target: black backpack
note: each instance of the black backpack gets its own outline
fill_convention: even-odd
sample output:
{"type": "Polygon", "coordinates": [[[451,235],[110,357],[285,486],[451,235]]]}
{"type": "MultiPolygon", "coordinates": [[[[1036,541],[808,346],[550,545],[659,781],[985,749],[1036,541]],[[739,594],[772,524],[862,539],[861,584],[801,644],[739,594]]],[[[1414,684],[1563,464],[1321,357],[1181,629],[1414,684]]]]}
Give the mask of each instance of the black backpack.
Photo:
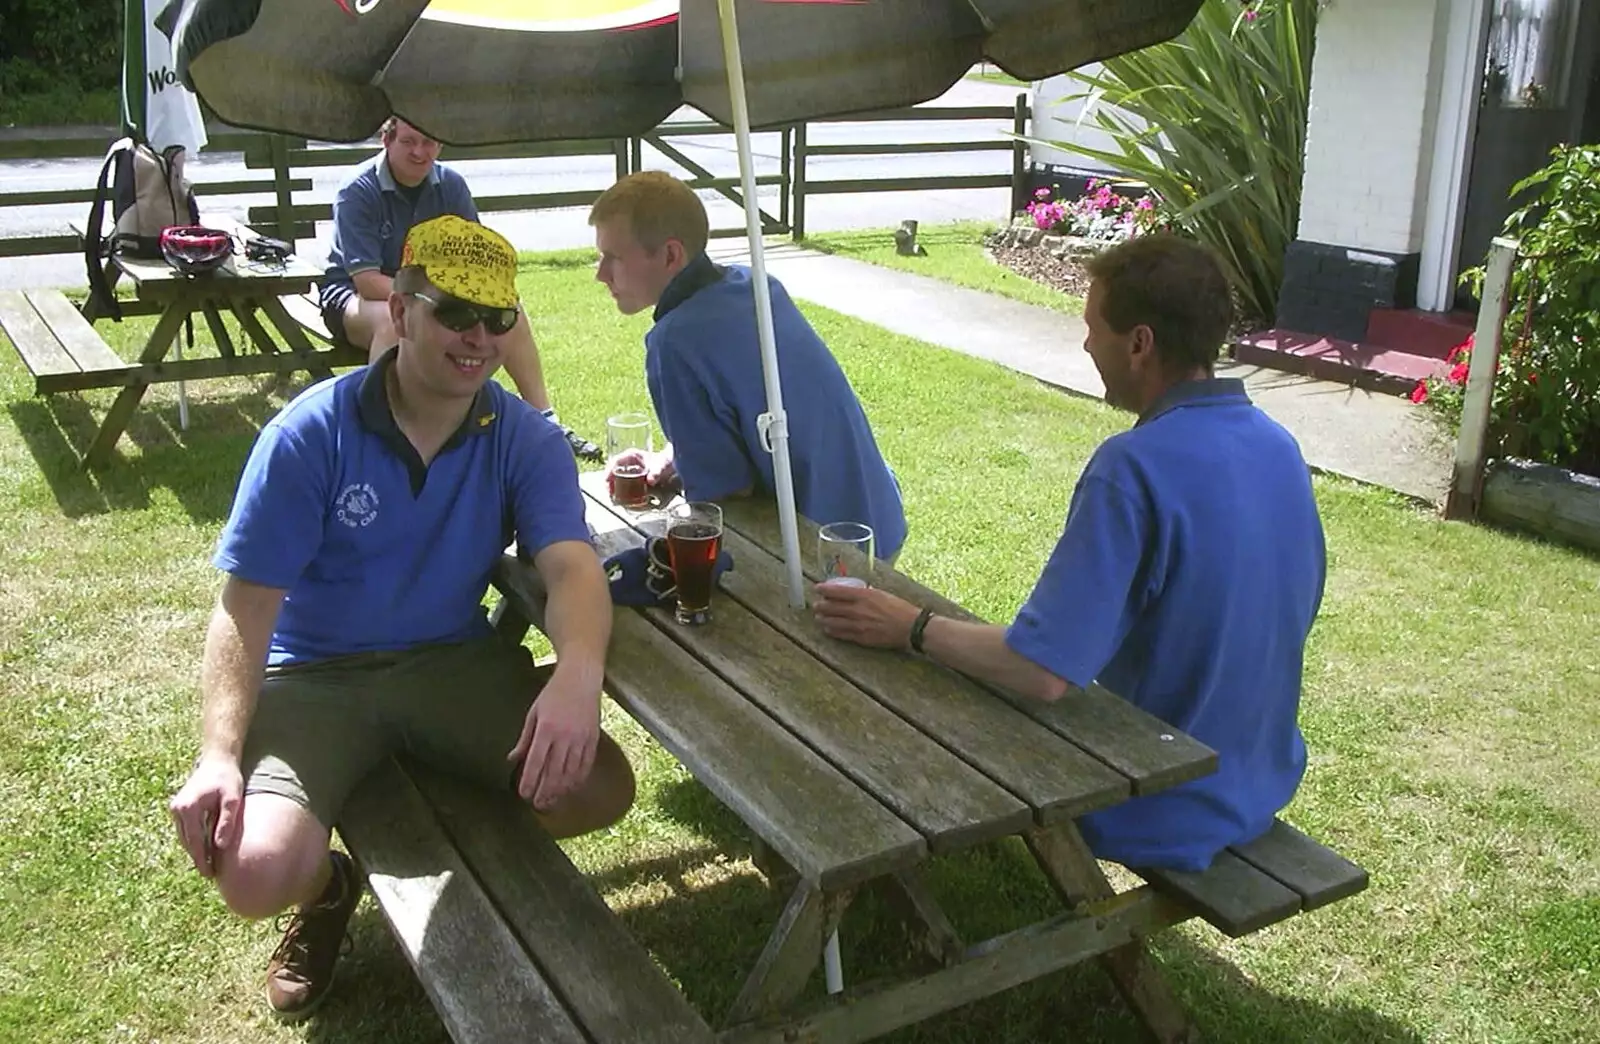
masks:
{"type": "Polygon", "coordinates": [[[169,226],[199,224],[198,207],[191,187],[183,173],[185,151],[182,146],[171,146],[159,153],[142,140],[127,136],[111,144],[99,177],[84,239],[90,297],[101,313],[119,320],[123,317],[105,272],[105,261],[114,252],[128,256],[162,259],[161,232],[169,226]],[[103,233],[105,211],[109,203],[114,227],[108,240],[103,233]]]}

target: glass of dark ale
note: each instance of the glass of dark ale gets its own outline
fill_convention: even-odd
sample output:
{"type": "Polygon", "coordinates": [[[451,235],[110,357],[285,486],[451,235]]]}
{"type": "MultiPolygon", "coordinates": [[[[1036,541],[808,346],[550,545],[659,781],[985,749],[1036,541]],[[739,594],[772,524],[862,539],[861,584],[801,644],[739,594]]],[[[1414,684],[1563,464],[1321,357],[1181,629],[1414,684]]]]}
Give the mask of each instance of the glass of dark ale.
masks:
{"type": "Polygon", "coordinates": [[[716,504],[703,502],[685,502],[674,505],[669,512],[667,534],[669,553],[676,584],[677,609],[676,618],[679,623],[693,625],[709,622],[715,563],[718,558],[723,531],[722,511],[716,504]]]}
{"type": "Polygon", "coordinates": [[[817,571],[822,583],[828,585],[866,587],[871,585],[874,562],[874,532],[870,526],[857,522],[835,522],[820,527],[818,540],[817,571]]]}
{"type": "Polygon", "coordinates": [[[612,501],[619,506],[631,509],[645,508],[650,500],[645,455],[651,451],[651,427],[649,417],[641,413],[623,413],[607,419],[607,481],[612,501]]]}

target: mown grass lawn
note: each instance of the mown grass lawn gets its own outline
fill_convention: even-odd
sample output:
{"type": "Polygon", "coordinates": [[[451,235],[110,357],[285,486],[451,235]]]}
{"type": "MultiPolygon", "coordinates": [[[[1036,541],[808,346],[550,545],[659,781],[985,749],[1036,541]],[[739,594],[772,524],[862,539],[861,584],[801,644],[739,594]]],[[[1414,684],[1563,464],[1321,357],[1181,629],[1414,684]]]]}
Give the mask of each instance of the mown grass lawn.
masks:
{"type": "MultiPolygon", "coordinates": [[[[1303,720],[1313,764],[1287,817],[1373,872],[1365,894],[1237,942],[1193,925],[1160,936],[1154,949],[1210,1042],[1594,1042],[1600,985],[1600,566],[1593,557],[1437,518],[1381,491],[1318,478],[1331,559],[1327,596],[1309,648],[1303,720]]],[[[440,1042],[446,1037],[370,902],[359,911],[340,990],[316,1020],[296,1030],[271,1023],[258,1002],[261,970],[278,937],[269,926],[237,922],[180,859],[163,806],[194,755],[198,656],[218,577],[207,561],[255,430],[297,387],[244,379],[194,386],[191,430],[179,432],[172,386],[160,387],[138,413],[113,467],[99,476],[77,471],[70,449],[89,440],[110,393],[33,398],[21,363],[0,344],[0,546],[0,678],[0,1041],[37,1042],[440,1042]]],[[[1094,446],[1127,418],[992,366],[808,307],[858,389],[906,492],[912,527],[901,568],[994,619],[1007,619],[1025,597],[1058,532],[1073,481],[1094,446]]],[[[641,770],[640,803],[620,826],[568,849],[695,1004],[715,1018],[732,998],[778,909],[749,862],[738,823],[614,707],[607,720],[641,770]]],[[[621,318],[593,282],[589,255],[531,256],[522,272],[555,402],[568,422],[597,435],[608,413],[649,406],[640,369],[645,318],[621,318]]],[[[1059,975],[888,1039],[946,1044],[1142,1040],[1109,983],[1092,967],[1059,975]]],[[[1001,845],[943,864],[934,880],[961,927],[977,934],[1030,920],[1052,901],[1047,887],[1014,847],[1001,845]]],[[[853,975],[884,966],[900,945],[881,908],[866,900],[844,922],[845,967],[853,975]]],[[[127,355],[148,323],[132,320],[108,333],[127,355]]]]}

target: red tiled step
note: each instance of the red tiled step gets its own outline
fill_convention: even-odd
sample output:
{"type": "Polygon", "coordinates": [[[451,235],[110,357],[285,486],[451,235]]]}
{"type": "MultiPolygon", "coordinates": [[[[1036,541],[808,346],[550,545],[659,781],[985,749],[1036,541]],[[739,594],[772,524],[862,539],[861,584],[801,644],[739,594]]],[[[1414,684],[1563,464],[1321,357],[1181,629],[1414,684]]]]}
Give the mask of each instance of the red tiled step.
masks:
{"type": "Polygon", "coordinates": [[[1414,309],[1373,309],[1370,313],[1365,336],[1362,343],[1386,350],[1439,359],[1445,359],[1453,348],[1465,341],[1475,327],[1475,316],[1466,312],[1431,312],[1414,309]]]}
{"type": "Polygon", "coordinates": [[[1324,380],[1350,384],[1366,389],[1400,395],[1409,394],[1418,380],[1446,370],[1442,357],[1432,357],[1318,336],[1273,329],[1240,337],[1232,346],[1234,359],[1243,363],[1298,373],[1324,380]]]}

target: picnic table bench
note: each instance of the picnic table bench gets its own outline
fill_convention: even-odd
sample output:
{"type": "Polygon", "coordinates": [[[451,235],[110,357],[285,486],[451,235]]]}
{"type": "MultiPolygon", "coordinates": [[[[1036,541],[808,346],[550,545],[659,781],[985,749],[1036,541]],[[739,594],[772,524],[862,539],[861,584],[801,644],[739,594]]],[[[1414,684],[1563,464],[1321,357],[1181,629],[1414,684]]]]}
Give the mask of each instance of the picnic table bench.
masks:
{"type": "Polygon", "coordinates": [[[495,1044],[533,1039],[548,1044],[710,1044],[716,1037],[539,824],[530,808],[510,793],[491,793],[419,767],[392,761],[353,794],[337,828],[452,1038],[460,1044],[495,1044]]]}
{"type": "MultiPolygon", "coordinates": [[[[771,504],[748,500],[723,505],[734,569],[723,577],[710,625],[686,629],[664,609],[617,609],[605,690],[742,821],[769,856],[770,877],[786,898],[768,940],[715,1033],[725,1043],[864,1040],[1083,961],[1098,958],[1155,1040],[1194,1041],[1198,1034],[1144,950],[1142,939],[1198,915],[1231,935],[1242,935],[1360,891],[1368,878],[1359,867],[1280,821],[1262,838],[1224,853],[1202,874],[1142,869],[1147,883],[1117,894],[1080,836],[1074,817],[1205,775],[1215,769],[1216,753],[1097,686],[1047,705],[984,686],[918,656],[862,648],[825,637],[809,615],[786,604],[777,516],[771,504]],[[984,941],[964,940],[925,880],[928,859],[1018,835],[1064,904],[1053,916],[984,941]],[[819,999],[802,997],[854,896],[879,888],[908,923],[920,962],[884,981],[852,984],[819,999]]],[[[549,1008],[541,982],[593,1039],[709,1039],[710,1033],[514,798],[464,792],[413,771],[410,784],[392,774],[361,792],[341,826],[389,920],[457,1041],[497,1039],[492,1028],[549,1008]],[[671,1025],[676,1036],[628,1037],[671,1025]]],[[[518,641],[544,617],[545,591],[533,566],[510,552],[499,563],[494,625],[505,640],[518,641]]],[[[605,555],[642,542],[645,517],[610,505],[598,472],[582,479],[597,550],[605,555]]],[[[959,606],[883,565],[874,583],[950,615],[971,619],[959,606]]],[[[817,538],[815,526],[802,521],[802,547],[817,538]]]]}

